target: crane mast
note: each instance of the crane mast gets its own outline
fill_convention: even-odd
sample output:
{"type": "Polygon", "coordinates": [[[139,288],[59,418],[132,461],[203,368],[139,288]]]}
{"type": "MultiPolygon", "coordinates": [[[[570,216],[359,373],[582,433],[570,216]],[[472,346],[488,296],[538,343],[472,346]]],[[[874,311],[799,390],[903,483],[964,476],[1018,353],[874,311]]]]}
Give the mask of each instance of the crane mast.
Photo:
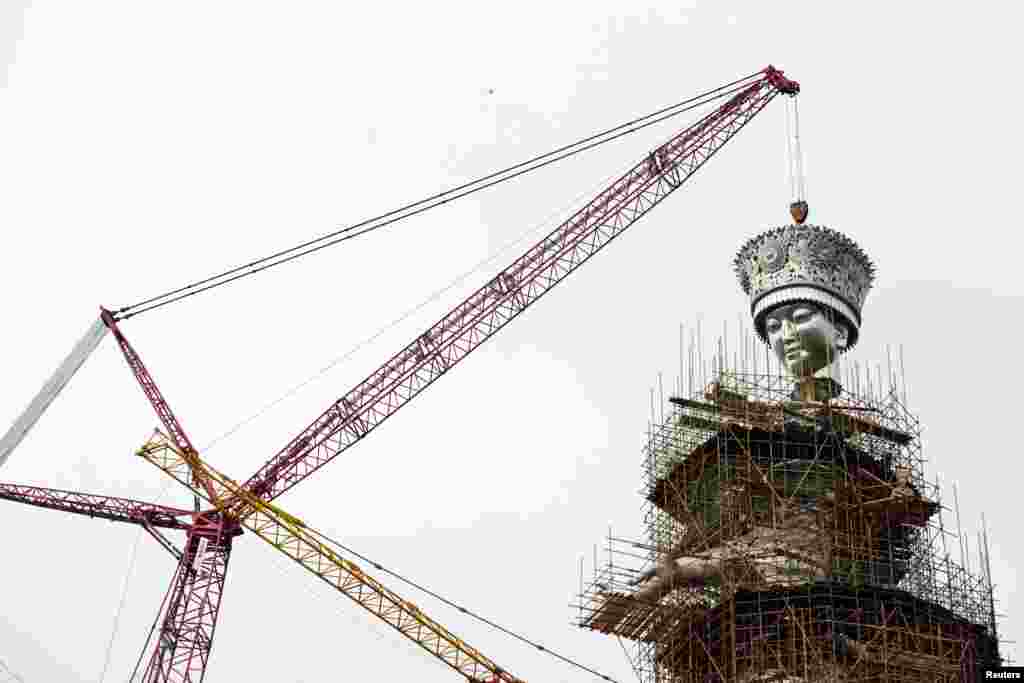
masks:
{"type": "MultiPolygon", "coordinates": [[[[659,146],[600,194],[329,407],[260,468],[245,484],[248,490],[266,500],[273,500],[359,441],[551,289],[688,180],[702,166],[778,94],[797,95],[800,86],[770,65],[754,80],[717,109],[659,146]]],[[[247,515],[245,502],[234,500],[236,516],[247,515]]]]}
{"type": "Polygon", "coordinates": [[[656,148],[582,208],[335,402],[241,485],[201,461],[199,455],[134,348],[123,335],[112,312],[101,308],[101,322],[114,334],[124,356],[166,431],[138,452],[196,494],[195,512],[112,497],[0,484],[0,499],[141,525],[179,559],[156,645],[142,679],[149,683],[201,683],[208,664],[233,541],[244,526],[330,584],[471,681],[516,683],[520,681],[349,561],[336,555],[300,520],[270,503],[359,441],[424,390],[683,184],[779,94],[796,95],[800,86],[769,65],[722,105],[656,148]],[[160,528],[187,532],[184,549],[180,552],[159,535],[160,528]],[[199,512],[199,496],[210,500],[216,509],[199,512]]]}
{"type": "MultiPolygon", "coordinates": [[[[118,327],[114,313],[101,307],[101,320],[114,335],[130,368],[143,391],[168,434],[185,457],[198,463],[198,453],[150,373],[143,363],[141,358],[118,327]]],[[[196,479],[196,483],[202,485],[214,504],[220,507],[215,491],[210,482],[196,479]]],[[[195,470],[198,474],[202,470],[197,467],[195,470]]]]}
{"type": "MultiPolygon", "coordinates": [[[[0,483],[0,499],[91,517],[139,525],[152,536],[178,560],[178,566],[169,590],[156,644],[142,678],[143,683],[198,683],[202,681],[212,647],[213,639],[233,537],[239,535],[239,528],[216,511],[198,512],[117,497],[0,483]],[[160,529],[187,532],[184,550],[180,551],[161,534],[160,529]]],[[[201,479],[206,473],[199,468],[186,471],[184,478],[195,491],[205,495],[205,487],[195,481],[194,473],[198,471],[201,479]]]]}
{"type": "MultiPolygon", "coordinates": [[[[520,680],[430,617],[417,606],[386,587],[353,562],[341,557],[328,547],[305,522],[272,504],[262,500],[208,464],[185,458],[168,437],[158,431],[137,453],[196,494],[205,497],[203,489],[192,483],[199,469],[199,479],[209,481],[224,494],[231,493],[245,499],[255,512],[241,522],[247,529],[323,581],[465,677],[469,682],[504,683],[523,683],[520,680]]],[[[180,633],[182,629],[171,629],[171,633],[180,633]]]]}

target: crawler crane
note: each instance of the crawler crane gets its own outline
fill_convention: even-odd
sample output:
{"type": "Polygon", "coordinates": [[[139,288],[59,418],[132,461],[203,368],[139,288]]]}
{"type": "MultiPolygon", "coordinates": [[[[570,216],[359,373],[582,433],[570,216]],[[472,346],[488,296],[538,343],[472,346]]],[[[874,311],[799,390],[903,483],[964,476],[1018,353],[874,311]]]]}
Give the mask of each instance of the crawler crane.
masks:
{"type": "MultiPolygon", "coordinates": [[[[119,323],[136,313],[101,309],[101,323],[115,338],[128,364],[160,420],[161,428],[138,454],[196,493],[197,510],[180,509],[119,498],[0,483],[0,498],[67,512],[140,525],[179,560],[162,609],[162,619],[141,680],[151,683],[202,681],[208,665],[233,542],[247,528],[456,671],[468,681],[513,683],[519,680],[353,563],[339,556],[300,519],[279,508],[273,501],[365,437],[683,184],[779,94],[796,96],[800,86],[772,66],[717,90],[725,103],[653,150],[602,192],[330,406],[241,484],[204,463],[138,354],[121,331],[119,323]],[[187,537],[180,551],[164,535],[164,531],[184,531],[187,537]],[[198,510],[199,496],[213,507],[198,510]]],[[[39,414],[22,421],[14,446],[39,414]]],[[[806,204],[791,207],[798,221],[806,217],[806,204]]],[[[32,404],[44,408],[54,392],[32,404]]],[[[0,451],[0,465],[14,447],[0,451]]]]}

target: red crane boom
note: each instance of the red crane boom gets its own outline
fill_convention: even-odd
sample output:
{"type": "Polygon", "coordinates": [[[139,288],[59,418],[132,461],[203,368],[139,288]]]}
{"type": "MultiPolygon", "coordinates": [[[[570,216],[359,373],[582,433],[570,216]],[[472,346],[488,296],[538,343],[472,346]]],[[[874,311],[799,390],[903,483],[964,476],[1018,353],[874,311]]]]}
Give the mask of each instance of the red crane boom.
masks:
{"type": "Polygon", "coordinates": [[[746,80],[725,104],[661,145],[599,195],[337,401],[293,439],[242,486],[206,467],[137,353],[118,328],[115,315],[103,308],[101,319],[114,334],[131,369],[166,430],[166,450],[142,449],[165,471],[214,503],[215,510],[192,512],[125,499],[0,483],[0,499],[141,525],[178,558],[178,568],[167,594],[160,631],[142,679],[147,683],[201,683],[208,664],[233,541],[245,525],[471,680],[484,671],[495,681],[518,680],[426,616],[416,606],[378,584],[355,565],[335,556],[299,521],[268,503],[359,441],[687,181],[706,162],[777,95],[799,93],[799,85],[771,66],[746,80]],[[187,533],[183,550],[175,549],[157,529],[180,529],[187,533]]]}
{"type": "Polygon", "coordinates": [[[129,499],[28,486],[0,483],[0,499],[92,517],[140,525],[179,561],[169,590],[157,640],[141,680],[145,683],[196,683],[202,680],[210,654],[233,539],[241,530],[216,511],[196,512],[129,499]],[[159,532],[160,528],[183,530],[187,535],[183,550],[178,550],[159,532]]]}
{"type": "Polygon", "coordinates": [[[91,517],[160,528],[187,530],[191,525],[186,521],[181,521],[180,517],[191,518],[195,512],[119,497],[89,494],[63,490],[13,484],[0,483],[0,499],[91,517]]]}
{"type": "MultiPolygon", "coordinates": [[[[198,453],[178,419],[174,414],[155,381],[143,363],[141,358],[120,330],[113,313],[106,309],[101,308],[101,319],[114,335],[124,356],[144,393],[154,409],[166,431],[175,445],[192,465],[198,465],[198,453]]],[[[209,500],[216,506],[220,506],[215,491],[210,482],[197,477],[194,481],[207,492],[209,500]]],[[[199,468],[195,467],[195,472],[202,472],[199,468]]]]}
{"type": "MultiPolygon", "coordinates": [[[[798,94],[799,86],[770,65],[753,81],[716,110],[654,150],[599,195],[337,401],[260,468],[245,484],[249,491],[270,502],[355,444],[552,288],[679,187],[778,94],[798,94]]],[[[235,516],[247,515],[244,503],[233,501],[235,516]]]]}

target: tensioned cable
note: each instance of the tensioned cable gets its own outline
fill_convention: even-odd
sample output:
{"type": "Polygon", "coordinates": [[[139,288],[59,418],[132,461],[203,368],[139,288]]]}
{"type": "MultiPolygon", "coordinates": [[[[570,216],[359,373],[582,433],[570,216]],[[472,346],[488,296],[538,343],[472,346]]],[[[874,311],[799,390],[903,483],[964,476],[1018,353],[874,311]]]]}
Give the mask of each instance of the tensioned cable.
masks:
{"type": "MultiPolygon", "coordinates": [[[[515,174],[487,184],[470,191],[458,195],[441,202],[437,202],[420,210],[348,236],[295,255],[290,258],[282,260],[242,274],[230,279],[193,291],[189,290],[239,272],[255,265],[259,265],[278,257],[290,254],[336,236],[347,233],[385,217],[392,216],[402,211],[422,205],[434,200],[450,195],[488,180],[544,159],[607,135],[637,123],[670,111],[686,104],[709,97],[707,101],[718,99],[737,92],[747,85],[745,82],[762,72],[758,72],[697,96],[639,118],[603,132],[589,137],[572,144],[564,146],[553,151],[484,177],[400,208],[332,233],[275,254],[192,284],[119,310],[118,314],[140,308],[148,304],[153,303],[156,304],[136,311],[128,315],[118,317],[127,318],[162,306],[235,280],[280,264],[345,240],[363,234],[379,227],[383,227],[402,219],[469,194],[486,188],[503,181],[508,180],[528,172],[594,147],[655,124],[677,115],[693,109],[708,102],[704,101],[698,102],[687,108],[661,117],[637,127],[622,132],[614,136],[557,158],[549,160],[545,163],[527,169],[515,174]],[[176,294],[183,295],[160,303],[154,303],[176,294]],[[726,89],[744,82],[744,85],[725,92],[726,89]],[[714,93],[718,93],[715,97],[710,97],[714,93]]],[[[519,639],[542,651],[546,652],[571,664],[610,681],[610,678],[548,650],[541,646],[528,640],[523,637],[468,611],[448,601],[442,597],[400,576],[382,568],[366,558],[362,558],[382,570],[419,589],[474,617],[519,639]]],[[[391,327],[407,317],[411,311],[387,327],[391,327]]],[[[359,557],[364,557],[353,551],[346,549],[359,557]]],[[[493,257],[478,265],[474,270],[484,263],[493,259],[493,257]]],[[[444,292],[456,283],[453,283],[443,290],[444,292]]],[[[134,676],[140,662],[136,666],[136,671],[131,675],[134,676]]],[[[340,548],[345,547],[335,542],[340,548]]],[[[151,629],[150,638],[152,633],[156,629],[151,629]]],[[[429,300],[436,299],[436,295],[429,300]]],[[[214,441],[221,441],[219,437],[214,441]]],[[[167,493],[166,486],[163,493],[167,493]]],[[[516,242],[522,241],[521,237],[516,242]]],[[[464,279],[463,275],[459,280],[464,279]]]]}
{"type": "Polygon", "coordinates": [[[802,153],[800,139],[800,126],[798,106],[798,100],[795,98],[789,98],[792,100],[794,121],[794,149],[796,169],[796,177],[798,185],[799,199],[807,201],[806,190],[806,185],[804,173],[802,153]]]}
{"type": "MultiPolygon", "coordinates": [[[[417,661],[422,666],[423,660],[421,653],[406,646],[407,641],[394,639],[393,632],[384,630],[386,623],[368,613],[358,613],[346,609],[344,603],[337,599],[324,600],[322,593],[318,594],[312,586],[323,587],[308,581],[294,582],[286,573],[286,566],[290,571],[296,564],[286,556],[278,553],[272,553],[273,562],[266,565],[273,567],[278,576],[288,578],[288,583],[283,585],[301,586],[304,593],[315,601],[317,605],[330,605],[330,609],[341,618],[346,619],[362,633],[370,635],[383,645],[390,647],[393,651],[407,658],[409,662],[417,661]]],[[[331,590],[325,587],[321,590],[331,590]]]]}
{"type": "MultiPolygon", "coordinates": [[[[547,228],[556,215],[564,213],[566,207],[560,207],[546,219],[505,244],[467,271],[414,307],[408,310],[399,317],[353,347],[342,355],[334,359],[317,373],[294,387],[278,398],[264,406],[258,411],[211,441],[201,450],[205,453],[235,433],[247,424],[261,416],[339,364],[352,356],[358,351],[424,308],[445,293],[465,281],[468,277],[512,248],[543,229],[547,228]]],[[[149,643],[158,624],[163,610],[162,605],[152,625],[129,681],[134,681],[143,657],[148,650],[149,643]]],[[[572,206],[599,187],[607,184],[611,178],[622,174],[617,171],[590,188],[584,190],[566,206],[572,206]]],[[[169,493],[172,480],[167,479],[158,495],[157,504],[165,504],[169,493]]],[[[144,530],[140,526],[135,543],[137,547],[144,530]]],[[[345,616],[343,611],[337,610],[340,615],[345,616]]],[[[118,628],[115,622],[115,636],[118,628]]],[[[383,636],[377,636],[383,640],[383,636]]]]}
{"type": "MultiPolygon", "coordinates": [[[[177,573],[170,583],[159,608],[146,640],[142,648],[132,673],[129,679],[129,683],[134,681],[142,662],[142,660],[149,648],[149,644],[160,620],[169,597],[175,585],[177,573]]],[[[140,528],[139,535],[143,532],[140,528]]],[[[167,485],[172,481],[168,480],[167,485]]],[[[179,564],[179,572],[180,570],[180,562],[179,564]]]]}
{"type": "Polygon", "coordinates": [[[786,152],[787,171],[788,171],[791,200],[796,201],[800,199],[796,187],[792,134],[791,113],[788,101],[785,106],[785,122],[786,152]]]}
{"type": "MultiPolygon", "coordinates": [[[[202,452],[207,452],[250,422],[258,418],[340,363],[348,359],[362,348],[376,340],[386,332],[408,319],[447,292],[462,283],[471,275],[495,260],[518,244],[549,226],[551,221],[600,187],[607,185],[613,177],[621,175],[622,171],[619,169],[581,192],[564,207],[560,207],[552,212],[547,218],[534,227],[525,231],[502,246],[444,287],[438,290],[414,307],[408,310],[396,319],[359,343],[342,355],[333,360],[317,373],[294,387],[284,394],[209,442],[202,452]]],[[[153,623],[129,681],[134,680],[163,611],[162,605],[153,623]]],[[[165,504],[170,492],[171,480],[166,480],[158,495],[157,504],[165,504]]],[[[144,531],[141,527],[137,533],[136,546],[144,531]]],[[[338,613],[345,617],[344,612],[339,608],[338,613]]]]}
{"type": "Polygon", "coordinates": [[[376,562],[318,531],[310,527],[305,528],[328,543],[366,562],[378,570],[394,577],[412,587],[442,602],[451,607],[516,639],[571,665],[612,683],[618,683],[614,679],[553,651],[514,632],[451,601],[437,593],[408,579],[397,573],[382,566],[376,562]]]}
{"type": "Polygon", "coordinates": [[[758,72],[665,108],[659,110],[499,171],[309,241],[196,282],[117,310],[116,318],[124,319],[155,309],[256,273],[364,234],[511,179],[632,133],[739,91],[748,86],[748,81],[762,73],[758,72]],[[388,221],[378,222],[390,217],[388,221]]]}
{"type": "MultiPolygon", "coordinates": [[[[258,418],[340,363],[348,359],[358,351],[438,299],[441,295],[462,283],[470,276],[498,258],[515,246],[549,226],[553,220],[585,197],[590,195],[600,187],[606,186],[612,178],[620,176],[623,171],[617,170],[581,192],[564,206],[554,210],[546,219],[509,241],[444,287],[437,291],[390,323],[343,354],[333,360],[316,374],[292,388],[284,394],[209,442],[202,452],[206,453],[250,422],[258,418]]],[[[134,681],[153,634],[159,623],[163,610],[163,603],[154,620],[129,681],[134,681]]],[[[158,504],[165,504],[172,481],[166,480],[158,496],[158,504]]],[[[144,531],[140,527],[136,540],[136,547],[144,531]]],[[[340,616],[348,617],[342,609],[335,609],[340,616]]],[[[384,636],[374,633],[378,639],[384,641],[384,636]]],[[[311,591],[307,590],[308,594],[318,599],[311,591]]],[[[165,594],[164,604],[167,598],[165,594]]]]}
{"type": "MultiPolygon", "coordinates": [[[[121,320],[170,304],[288,262],[406,219],[455,200],[517,177],[627,135],[704,105],[711,101],[730,95],[743,89],[747,84],[718,94],[702,102],[697,103],[604,139],[579,148],[517,172],[432,203],[405,214],[354,232],[355,228],[372,223],[375,219],[370,219],[318,239],[306,244],[313,244],[338,235],[342,236],[297,253],[293,253],[298,247],[286,251],[290,256],[260,266],[208,285],[187,291],[179,295],[124,314],[127,309],[120,309],[116,317],[121,320]]],[[[275,257],[268,257],[257,262],[262,263],[275,257]]],[[[437,196],[448,196],[453,190],[437,196]]],[[[216,280],[224,276],[219,276],[211,279],[216,280]]],[[[231,272],[246,269],[242,267],[231,272]]]]}
{"type": "Polygon", "coordinates": [[[111,636],[106,651],[104,662],[99,681],[101,683],[105,680],[109,665],[112,651],[118,630],[121,616],[126,603],[130,580],[134,570],[141,538],[141,531],[137,536],[130,556],[130,560],[128,570],[124,580],[119,604],[116,612],[111,636]]]}
{"type": "Polygon", "coordinates": [[[414,307],[409,309],[397,318],[331,361],[318,372],[301,382],[209,442],[201,451],[205,453],[254,420],[259,418],[341,363],[349,359],[359,351],[439,299],[442,295],[465,282],[469,277],[497,259],[510,250],[543,230],[549,229],[552,222],[576,205],[584,198],[590,196],[600,188],[605,187],[615,178],[621,176],[625,169],[614,172],[581,192],[564,206],[554,210],[549,216],[534,227],[525,231],[496,250],[469,270],[458,276],[447,285],[433,293],[414,307]]]}
{"type": "Polygon", "coordinates": [[[718,93],[713,100],[731,93],[719,92],[750,80],[763,72],[759,71],[719,87],[612,128],[499,171],[385,213],[282,251],[185,286],[120,309],[118,313],[125,312],[189,290],[248,268],[291,253],[306,247],[393,215],[465,189],[594,140],[645,120],[718,93]]]}
{"type": "Polygon", "coordinates": [[[624,643],[622,637],[617,635],[616,638],[620,645],[626,658],[630,665],[637,679],[638,683],[643,683],[643,681],[639,671],[637,667],[634,663],[628,652],[624,643]]]}

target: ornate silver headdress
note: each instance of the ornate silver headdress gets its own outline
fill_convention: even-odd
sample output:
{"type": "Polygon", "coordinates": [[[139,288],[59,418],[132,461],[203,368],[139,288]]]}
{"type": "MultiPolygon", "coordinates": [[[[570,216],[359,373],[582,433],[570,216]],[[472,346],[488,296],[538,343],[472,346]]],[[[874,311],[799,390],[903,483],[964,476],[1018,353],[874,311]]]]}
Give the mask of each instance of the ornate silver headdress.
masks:
{"type": "Polygon", "coordinates": [[[790,225],[772,229],[749,240],[739,251],[734,261],[734,268],[743,291],[751,297],[751,311],[758,336],[767,343],[765,319],[769,311],[781,305],[802,300],[826,306],[849,327],[847,350],[853,347],[859,336],[862,305],[874,279],[874,266],[858,245],[841,233],[822,226],[804,225],[790,225]]]}

